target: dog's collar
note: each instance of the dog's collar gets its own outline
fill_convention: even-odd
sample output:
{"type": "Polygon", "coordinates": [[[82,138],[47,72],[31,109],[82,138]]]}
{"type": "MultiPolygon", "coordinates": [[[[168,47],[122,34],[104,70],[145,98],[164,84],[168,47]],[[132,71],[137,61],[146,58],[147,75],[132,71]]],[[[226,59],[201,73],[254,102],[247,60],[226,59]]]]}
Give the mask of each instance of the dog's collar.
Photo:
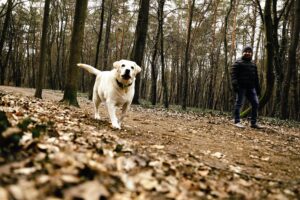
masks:
{"type": "Polygon", "coordinates": [[[120,82],[116,79],[116,81],[119,87],[123,89],[128,87],[132,85],[132,83],[131,83],[127,85],[124,84],[120,82]]]}

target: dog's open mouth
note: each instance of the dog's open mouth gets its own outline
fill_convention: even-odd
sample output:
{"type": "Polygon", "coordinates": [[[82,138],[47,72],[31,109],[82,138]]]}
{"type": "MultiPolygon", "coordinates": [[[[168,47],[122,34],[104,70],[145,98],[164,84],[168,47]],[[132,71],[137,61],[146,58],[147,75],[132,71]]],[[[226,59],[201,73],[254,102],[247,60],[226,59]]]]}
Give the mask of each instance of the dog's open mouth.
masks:
{"type": "Polygon", "coordinates": [[[127,74],[122,75],[122,77],[124,80],[128,80],[132,77],[130,75],[126,73],[127,74]]]}

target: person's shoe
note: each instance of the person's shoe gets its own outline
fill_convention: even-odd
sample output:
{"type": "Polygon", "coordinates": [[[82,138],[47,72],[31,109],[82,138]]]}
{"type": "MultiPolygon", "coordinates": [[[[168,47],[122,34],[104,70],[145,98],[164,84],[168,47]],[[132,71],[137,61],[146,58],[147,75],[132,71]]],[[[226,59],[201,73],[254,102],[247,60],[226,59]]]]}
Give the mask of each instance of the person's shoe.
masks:
{"type": "Polygon", "coordinates": [[[234,125],[239,128],[245,128],[245,126],[239,122],[237,123],[234,124],[234,125]]]}
{"type": "Polygon", "coordinates": [[[263,129],[264,127],[260,125],[256,124],[251,124],[250,128],[251,127],[252,128],[259,129],[263,129]]]}

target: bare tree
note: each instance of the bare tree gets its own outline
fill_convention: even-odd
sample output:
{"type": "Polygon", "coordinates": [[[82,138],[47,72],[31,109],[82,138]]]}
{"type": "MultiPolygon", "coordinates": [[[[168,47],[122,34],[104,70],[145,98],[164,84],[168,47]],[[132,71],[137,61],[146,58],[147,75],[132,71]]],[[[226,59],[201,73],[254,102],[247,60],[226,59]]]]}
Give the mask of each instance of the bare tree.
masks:
{"type": "Polygon", "coordinates": [[[51,2],[50,0],[46,0],[45,2],[44,9],[44,13],[42,31],[42,35],[40,49],[40,60],[39,64],[38,77],[37,81],[35,94],[34,96],[38,98],[42,98],[42,90],[44,86],[44,80],[45,74],[44,76],[45,68],[46,55],[47,45],[47,38],[49,23],[50,1],[51,2]]]}
{"type": "MultiPolygon", "coordinates": [[[[135,40],[133,48],[131,54],[130,59],[134,61],[140,66],[142,67],[142,61],[143,59],[145,46],[147,33],[148,27],[148,20],[150,1],[148,0],[140,0],[140,5],[138,17],[135,34],[135,40]]],[[[133,103],[135,104],[139,104],[140,81],[140,74],[138,74],[136,78],[135,89],[135,94],[133,99],[133,103]]]]}
{"type": "Polygon", "coordinates": [[[83,42],[84,28],[87,9],[87,6],[88,0],[76,0],[75,16],[74,17],[73,27],[70,48],[70,53],[68,70],[66,86],[65,85],[64,95],[62,101],[67,103],[70,105],[78,106],[77,95],[78,74],[79,70],[77,66],[76,65],[80,60],[80,56],[83,42]]]}
{"type": "Polygon", "coordinates": [[[160,0],[159,3],[159,13],[158,17],[159,17],[160,42],[160,48],[161,66],[162,85],[163,91],[163,99],[164,107],[167,108],[169,107],[168,92],[167,78],[165,72],[165,68],[164,49],[164,32],[163,28],[164,18],[164,8],[165,0],[160,0]]]}
{"type": "MultiPolygon", "coordinates": [[[[105,0],[102,0],[101,9],[100,19],[99,30],[97,42],[96,50],[95,63],[94,65],[97,69],[98,67],[98,63],[100,51],[100,47],[102,39],[103,26],[104,22],[104,18],[105,4],[105,0]]],[[[89,95],[88,97],[91,101],[93,92],[93,86],[95,81],[95,77],[93,77],[90,82],[89,85],[89,95]]]]}
{"type": "MultiPolygon", "coordinates": [[[[293,23],[291,44],[290,45],[288,55],[288,67],[284,80],[283,89],[281,95],[281,110],[280,108],[281,114],[281,118],[285,119],[288,118],[289,114],[288,104],[290,85],[293,75],[295,73],[294,77],[297,73],[296,68],[296,52],[298,45],[299,41],[300,23],[300,0],[295,0],[294,2],[295,4],[294,9],[295,7],[295,11],[293,15],[293,23]]],[[[298,104],[295,111],[298,116],[299,108],[299,103],[297,99],[296,100],[295,104],[298,104]]],[[[295,96],[298,97],[297,93],[295,96]]],[[[297,79],[296,81],[293,82],[297,82],[297,79]]]]}
{"type": "Polygon", "coordinates": [[[104,47],[103,60],[103,64],[102,68],[105,70],[109,69],[108,68],[109,52],[109,44],[110,40],[111,24],[112,16],[113,2],[115,1],[111,0],[110,4],[109,11],[107,18],[106,24],[105,41],[104,47]]]}
{"type": "Polygon", "coordinates": [[[1,81],[0,79],[0,84],[4,84],[4,79],[6,64],[5,66],[2,60],[2,53],[5,41],[7,36],[9,25],[11,18],[12,11],[13,7],[13,2],[12,0],[8,0],[7,5],[7,9],[3,26],[0,38],[0,72],[1,76],[0,74],[1,81]]]}
{"type": "MultiPolygon", "coordinates": [[[[157,67],[157,58],[158,46],[160,31],[160,26],[157,26],[156,37],[155,35],[154,42],[153,52],[152,54],[150,63],[151,65],[151,101],[152,105],[156,105],[157,97],[157,75],[158,71],[156,65],[157,67]]],[[[158,9],[157,16],[159,12],[159,7],[158,9]]]]}
{"type": "Polygon", "coordinates": [[[187,32],[186,45],[185,50],[184,63],[183,67],[184,71],[183,91],[182,98],[182,109],[185,110],[186,110],[187,106],[188,92],[188,85],[189,79],[188,81],[189,68],[189,64],[188,66],[189,61],[190,49],[190,45],[191,33],[193,16],[194,10],[195,0],[190,0],[190,5],[188,23],[187,32]]]}
{"type": "MultiPolygon", "coordinates": [[[[230,0],[230,4],[225,17],[224,34],[224,70],[225,70],[224,74],[223,79],[226,79],[223,89],[224,98],[227,99],[229,99],[229,92],[231,88],[229,71],[228,66],[228,44],[227,39],[228,23],[231,12],[233,7],[235,3],[235,0],[230,0]]],[[[229,107],[228,104],[229,102],[228,101],[224,103],[226,104],[227,102],[227,105],[225,105],[226,110],[228,110],[229,107]]]]}
{"type": "Polygon", "coordinates": [[[98,64],[100,49],[100,47],[102,39],[103,26],[104,22],[104,16],[105,4],[105,0],[102,0],[101,9],[100,19],[99,30],[97,41],[96,52],[95,62],[94,66],[97,68],[98,68],[98,64]]]}

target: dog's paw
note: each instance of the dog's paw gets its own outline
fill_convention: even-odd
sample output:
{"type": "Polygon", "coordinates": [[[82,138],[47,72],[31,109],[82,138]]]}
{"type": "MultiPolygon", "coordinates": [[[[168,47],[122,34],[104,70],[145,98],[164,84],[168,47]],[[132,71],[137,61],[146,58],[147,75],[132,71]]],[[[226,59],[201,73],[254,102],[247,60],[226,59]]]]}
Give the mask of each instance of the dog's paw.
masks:
{"type": "Polygon", "coordinates": [[[117,123],[113,123],[112,126],[113,129],[117,129],[120,130],[121,128],[121,126],[117,123]]]}
{"type": "Polygon", "coordinates": [[[100,120],[100,115],[98,114],[97,116],[96,113],[94,117],[96,120],[100,120]]]}

